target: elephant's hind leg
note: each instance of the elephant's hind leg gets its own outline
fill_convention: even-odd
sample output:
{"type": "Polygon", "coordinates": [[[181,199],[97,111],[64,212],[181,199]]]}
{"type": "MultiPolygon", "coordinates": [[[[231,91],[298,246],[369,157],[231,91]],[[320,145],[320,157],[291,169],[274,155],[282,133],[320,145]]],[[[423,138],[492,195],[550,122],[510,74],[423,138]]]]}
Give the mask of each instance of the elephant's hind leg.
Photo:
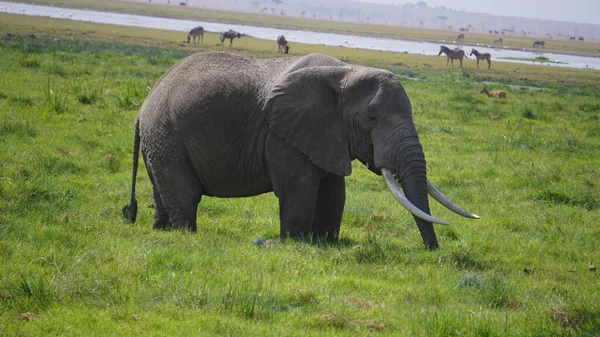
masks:
{"type": "Polygon", "coordinates": [[[160,197],[154,200],[162,201],[163,207],[158,209],[164,209],[168,215],[168,219],[172,226],[165,226],[166,219],[163,211],[155,212],[155,229],[162,229],[171,227],[175,229],[180,229],[192,231],[196,231],[197,227],[196,223],[197,207],[202,195],[202,189],[199,181],[190,163],[185,160],[180,160],[171,162],[166,166],[160,168],[160,170],[151,170],[154,176],[156,189],[160,197]]]}
{"type": "Polygon", "coordinates": [[[343,176],[332,175],[320,181],[317,203],[313,221],[312,232],[312,236],[326,238],[327,240],[334,241],[338,239],[341,221],[345,203],[345,181],[343,176]]]}

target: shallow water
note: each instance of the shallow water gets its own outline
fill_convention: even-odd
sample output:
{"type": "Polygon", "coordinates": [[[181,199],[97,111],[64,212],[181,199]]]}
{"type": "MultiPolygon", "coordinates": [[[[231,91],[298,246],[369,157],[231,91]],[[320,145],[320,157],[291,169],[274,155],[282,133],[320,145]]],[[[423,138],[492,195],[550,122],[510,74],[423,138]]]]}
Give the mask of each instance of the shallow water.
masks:
{"type": "MultiPolygon", "coordinates": [[[[186,32],[195,26],[202,25],[208,32],[221,32],[233,29],[243,34],[263,39],[273,40],[274,50],[276,46],[276,37],[283,34],[292,46],[294,42],[302,43],[365,49],[391,51],[427,55],[438,55],[440,45],[436,43],[412,41],[396,39],[309,31],[233,24],[218,23],[155,17],[55,7],[33,5],[0,1],[0,12],[58,18],[109,24],[163,29],[186,32]]],[[[532,64],[532,61],[508,60],[501,59],[505,57],[532,58],[544,56],[553,61],[563,62],[561,64],[551,63],[544,63],[545,66],[600,69],[600,58],[548,53],[547,54],[524,51],[518,51],[487,46],[480,46],[476,48],[481,52],[490,52],[493,56],[493,62],[508,62],[532,64]]],[[[487,67],[486,61],[480,61],[480,67],[487,67]]],[[[457,47],[449,41],[446,45],[452,48],[457,47]]],[[[464,47],[464,51],[470,52],[470,47],[464,47]]],[[[181,34],[184,41],[185,34],[181,34]]]]}

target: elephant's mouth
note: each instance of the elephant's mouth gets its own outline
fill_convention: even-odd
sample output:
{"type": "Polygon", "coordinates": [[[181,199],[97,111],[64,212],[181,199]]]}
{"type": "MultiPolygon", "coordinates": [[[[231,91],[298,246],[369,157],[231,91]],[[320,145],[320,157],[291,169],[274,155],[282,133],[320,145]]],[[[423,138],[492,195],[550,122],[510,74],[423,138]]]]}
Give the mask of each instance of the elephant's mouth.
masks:
{"type": "MultiPolygon", "coordinates": [[[[405,208],[415,216],[428,222],[448,225],[449,223],[443,220],[438,219],[426,213],[413,204],[404,194],[400,189],[396,182],[394,175],[388,168],[382,168],[381,172],[386,182],[387,187],[401,206],[405,208]]],[[[478,215],[468,212],[452,202],[437,189],[431,182],[427,181],[427,193],[433,197],[437,201],[448,209],[464,217],[477,219],[481,218],[478,215]]]]}
{"type": "Polygon", "coordinates": [[[366,161],[360,160],[360,162],[364,165],[372,172],[378,175],[381,175],[382,173],[381,168],[377,167],[372,161],[366,161]]]}

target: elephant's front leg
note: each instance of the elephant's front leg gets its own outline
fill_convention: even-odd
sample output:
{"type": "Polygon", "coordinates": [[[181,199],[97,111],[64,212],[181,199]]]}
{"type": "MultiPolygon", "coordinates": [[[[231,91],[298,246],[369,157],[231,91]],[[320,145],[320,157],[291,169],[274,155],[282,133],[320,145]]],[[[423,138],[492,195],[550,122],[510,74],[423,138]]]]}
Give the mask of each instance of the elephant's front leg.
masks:
{"type": "Polygon", "coordinates": [[[313,223],[319,192],[320,181],[323,175],[321,169],[317,167],[303,154],[276,136],[270,135],[267,140],[266,152],[267,156],[267,162],[275,194],[279,198],[280,222],[280,238],[309,236],[313,231],[313,223]]]}
{"type": "Polygon", "coordinates": [[[338,239],[341,221],[345,203],[345,180],[343,176],[332,175],[322,179],[320,183],[317,203],[311,232],[314,237],[321,237],[326,238],[332,242],[338,239]]]}

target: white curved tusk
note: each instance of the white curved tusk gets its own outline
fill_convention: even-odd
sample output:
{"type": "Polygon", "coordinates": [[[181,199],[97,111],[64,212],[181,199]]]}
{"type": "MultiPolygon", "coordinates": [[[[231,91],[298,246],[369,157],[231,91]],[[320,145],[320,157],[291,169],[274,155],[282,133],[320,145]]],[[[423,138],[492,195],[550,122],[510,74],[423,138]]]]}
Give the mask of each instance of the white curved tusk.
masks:
{"type": "Polygon", "coordinates": [[[480,216],[469,212],[463,209],[451,201],[438,190],[431,182],[427,181],[427,190],[430,195],[441,204],[450,210],[464,217],[476,219],[480,219],[480,216]]]}
{"type": "Polygon", "coordinates": [[[445,221],[436,218],[424,212],[417,207],[408,200],[402,192],[397,185],[392,173],[389,169],[383,168],[381,170],[388,188],[400,204],[415,216],[429,222],[441,224],[445,225],[449,225],[449,223],[445,221]]]}

